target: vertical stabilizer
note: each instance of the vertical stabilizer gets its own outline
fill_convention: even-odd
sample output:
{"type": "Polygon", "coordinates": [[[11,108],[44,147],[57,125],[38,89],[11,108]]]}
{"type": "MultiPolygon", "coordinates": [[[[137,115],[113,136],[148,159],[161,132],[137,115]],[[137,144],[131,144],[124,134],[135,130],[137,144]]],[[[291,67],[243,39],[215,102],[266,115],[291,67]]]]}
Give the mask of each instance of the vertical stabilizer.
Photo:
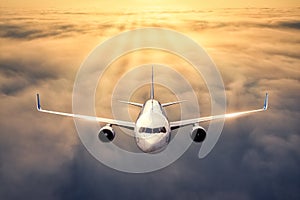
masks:
{"type": "Polygon", "coordinates": [[[151,84],[150,95],[150,99],[154,99],[154,78],[153,65],[152,66],[152,75],[151,84]]]}

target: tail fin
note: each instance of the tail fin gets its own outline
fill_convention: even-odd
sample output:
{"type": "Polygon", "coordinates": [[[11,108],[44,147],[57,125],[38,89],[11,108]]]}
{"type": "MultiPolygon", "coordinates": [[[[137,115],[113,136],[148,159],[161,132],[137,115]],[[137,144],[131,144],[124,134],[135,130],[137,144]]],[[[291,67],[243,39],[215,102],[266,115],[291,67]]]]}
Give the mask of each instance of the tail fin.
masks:
{"type": "Polygon", "coordinates": [[[153,64],[152,67],[152,75],[151,84],[150,95],[150,99],[154,99],[154,74],[153,70],[154,72],[153,68],[153,64]]]}

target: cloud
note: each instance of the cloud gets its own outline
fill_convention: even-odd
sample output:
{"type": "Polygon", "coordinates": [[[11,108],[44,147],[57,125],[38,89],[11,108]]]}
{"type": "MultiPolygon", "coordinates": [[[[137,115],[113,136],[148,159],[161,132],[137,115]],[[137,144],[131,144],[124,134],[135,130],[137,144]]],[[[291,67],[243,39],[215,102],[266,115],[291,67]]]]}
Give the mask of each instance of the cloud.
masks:
{"type": "Polygon", "coordinates": [[[58,25],[49,23],[50,24],[45,24],[49,27],[46,30],[42,25],[24,24],[4,24],[0,25],[0,37],[7,38],[17,39],[22,40],[26,39],[27,40],[37,39],[41,38],[52,37],[66,37],[73,33],[84,32],[85,30],[72,24],[62,24],[58,25]]]}
{"type": "Polygon", "coordinates": [[[189,19],[191,20],[186,20],[184,21],[188,24],[187,28],[190,28],[195,31],[203,31],[212,30],[214,31],[220,29],[228,29],[235,30],[239,29],[242,30],[246,28],[247,29],[255,28],[262,29],[266,28],[271,29],[293,29],[298,30],[300,26],[300,25],[299,21],[292,20],[284,21],[263,21],[265,22],[258,21],[254,21],[247,19],[239,21],[230,21],[209,20],[197,20],[189,19]]]}
{"type": "Polygon", "coordinates": [[[281,27],[285,28],[298,29],[296,30],[300,29],[300,21],[286,21],[284,22],[280,22],[277,24],[281,27]]]}
{"type": "MultiPolygon", "coordinates": [[[[299,175],[300,139],[298,122],[300,109],[299,104],[299,26],[296,10],[279,9],[266,11],[254,9],[225,10],[208,12],[169,12],[164,15],[155,14],[150,17],[145,13],[132,13],[125,15],[114,13],[107,14],[69,11],[45,13],[41,15],[32,13],[16,13],[15,17],[7,15],[0,25],[1,46],[0,63],[0,117],[0,199],[111,199],[127,198],[134,199],[199,199],[299,199],[299,175]],[[35,92],[40,91],[44,107],[51,109],[71,112],[72,89],[78,67],[87,54],[96,44],[121,31],[150,25],[171,27],[191,37],[196,41],[203,44],[217,65],[224,80],[226,90],[228,111],[257,108],[262,106],[265,90],[270,94],[269,111],[247,117],[233,120],[227,120],[221,138],[211,153],[205,159],[199,160],[197,156],[200,146],[194,143],[183,156],[173,164],[159,171],[146,174],[127,174],[113,170],[101,164],[88,153],[78,138],[72,119],[39,113],[35,109],[35,92]],[[158,16],[156,21],[152,16],[158,16]]],[[[115,63],[116,70],[111,69],[106,71],[108,78],[102,80],[103,99],[97,97],[96,107],[105,115],[110,116],[110,99],[112,90],[119,77],[133,66],[145,62],[165,61],[190,80],[191,84],[199,91],[197,95],[205,107],[205,113],[209,113],[210,105],[208,92],[203,82],[187,64],[170,54],[143,52],[125,56],[115,63]]],[[[169,80],[176,87],[181,87],[175,80],[169,80]]],[[[181,91],[187,96],[189,91],[181,91]]],[[[139,92],[145,97],[147,93],[139,92]]],[[[162,99],[167,101],[166,94],[162,99]]],[[[134,97],[139,100],[144,97],[134,97]]]]}
{"type": "Polygon", "coordinates": [[[42,63],[40,62],[34,63],[28,62],[30,63],[25,63],[21,60],[17,60],[13,59],[14,60],[1,60],[0,72],[2,79],[0,89],[3,94],[7,95],[11,95],[16,93],[26,88],[30,85],[35,85],[37,86],[40,82],[58,78],[58,76],[49,66],[45,67],[41,67],[42,63]]]}

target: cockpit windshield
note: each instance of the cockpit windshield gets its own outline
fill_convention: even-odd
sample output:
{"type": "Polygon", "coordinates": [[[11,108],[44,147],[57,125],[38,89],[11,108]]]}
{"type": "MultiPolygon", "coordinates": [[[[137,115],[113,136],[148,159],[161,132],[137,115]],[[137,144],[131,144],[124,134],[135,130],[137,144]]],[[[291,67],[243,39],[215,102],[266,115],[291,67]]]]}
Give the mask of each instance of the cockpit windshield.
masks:
{"type": "Polygon", "coordinates": [[[148,134],[157,133],[166,133],[166,128],[164,127],[155,128],[151,128],[141,127],[139,130],[140,133],[150,133],[148,134]]]}

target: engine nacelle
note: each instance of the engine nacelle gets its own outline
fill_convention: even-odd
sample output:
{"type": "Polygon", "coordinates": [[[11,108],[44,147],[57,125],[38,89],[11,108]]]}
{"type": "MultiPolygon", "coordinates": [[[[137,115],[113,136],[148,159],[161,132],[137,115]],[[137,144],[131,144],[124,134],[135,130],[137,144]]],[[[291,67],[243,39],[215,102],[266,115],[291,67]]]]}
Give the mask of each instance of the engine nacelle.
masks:
{"type": "Polygon", "coordinates": [[[197,125],[193,127],[191,133],[191,137],[193,141],[199,143],[204,141],[206,137],[206,130],[202,127],[197,125]]]}
{"type": "Polygon", "coordinates": [[[113,141],[113,140],[115,137],[115,133],[112,127],[110,126],[112,125],[107,125],[103,127],[102,127],[99,132],[98,137],[102,142],[109,142],[113,141]]]}

